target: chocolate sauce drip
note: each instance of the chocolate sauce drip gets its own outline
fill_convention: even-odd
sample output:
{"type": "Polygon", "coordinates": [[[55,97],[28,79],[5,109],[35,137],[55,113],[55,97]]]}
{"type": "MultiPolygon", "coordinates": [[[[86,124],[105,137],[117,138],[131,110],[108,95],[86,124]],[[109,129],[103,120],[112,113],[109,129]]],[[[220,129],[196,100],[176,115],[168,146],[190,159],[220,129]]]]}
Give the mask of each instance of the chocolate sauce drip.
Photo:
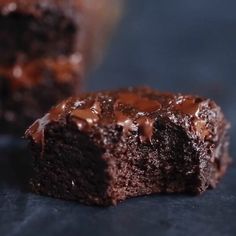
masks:
{"type": "Polygon", "coordinates": [[[44,144],[44,132],[46,125],[50,124],[49,123],[58,121],[62,116],[66,109],[68,102],[68,100],[67,100],[65,101],[64,101],[55,107],[51,109],[49,113],[48,113],[43,117],[42,118],[35,121],[26,132],[26,136],[31,136],[34,141],[35,142],[39,144],[44,144]]]}
{"type": "Polygon", "coordinates": [[[207,122],[199,116],[200,112],[201,112],[202,106],[206,105],[205,102],[201,101],[203,100],[198,98],[193,98],[181,96],[175,102],[174,109],[175,109],[186,114],[191,116],[193,121],[193,126],[196,132],[196,134],[199,138],[203,140],[210,135],[210,130],[209,130],[207,122]]]}
{"type": "Polygon", "coordinates": [[[162,107],[160,103],[158,101],[149,99],[146,97],[140,96],[140,95],[133,92],[123,92],[118,95],[118,101],[116,102],[120,103],[119,102],[123,104],[129,105],[137,109],[138,111],[143,112],[152,112],[156,111],[162,107]]]}
{"type": "Polygon", "coordinates": [[[154,119],[147,117],[140,117],[137,121],[137,122],[139,129],[139,136],[141,143],[148,142],[146,141],[151,142],[152,137],[153,135],[153,131],[155,119],[154,119]]]}
{"type": "Polygon", "coordinates": [[[41,119],[37,120],[29,129],[25,135],[31,135],[35,142],[40,143],[44,143],[44,129],[47,124],[58,121],[62,116],[71,118],[77,125],[78,129],[85,131],[90,131],[95,125],[106,125],[112,123],[122,127],[123,129],[123,135],[128,135],[133,132],[137,132],[141,143],[151,142],[154,130],[155,117],[160,110],[166,111],[169,110],[180,112],[189,115],[192,120],[198,136],[203,139],[207,136],[209,131],[206,124],[203,119],[199,117],[202,101],[200,98],[179,95],[177,96],[169,96],[164,93],[162,97],[160,93],[147,88],[145,89],[136,89],[120,90],[112,92],[94,93],[83,95],[77,98],[71,98],[54,108],[41,119]]]}
{"type": "Polygon", "coordinates": [[[96,115],[100,115],[102,111],[101,105],[99,101],[98,102],[98,98],[96,98],[94,103],[93,104],[90,109],[94,112],[92,113],[98,114],[96,115]]]}
{"type": "Polygon", "coordinates": [[[100,117],[99,117],[102,111],[101,106],[98,100],[98,98],[96,98],[93,104],[88,108],[75,109],[70,112],[70,116],[72,119],[77,125],[79,129],[85,131],[90,129],[93,125],[99,121],[100,117]]]}
{"type": "Polygon", "coordinates": [[[140,140],[142,143],[147,141],[151,142],[151,140],[153,133],[153,128],[154,120],[148,117],[149,113],[155,112],[162,108],[161,102],[143,96],[138,93],[134,93],[132,90],[127,92],[122,92],[118,94],[117,100],[114,106],[115,117],[117,124],[123,127],[123,132],[126,136],[130,131],[138,131],[140,140]],[[130,106],[136,110],[135,114],[127,115],[122,111],[118,110],[119,104],[123,105],[130,106]]]}
{"type": "Polygon", "coordinates": [[[123,127],[123,132],[125,135],[129,133],[131,131],[137,131],[138,129],[137,125],[135,124],[133,119],[123,113],[124,112],[119,111],[115,111],[115,116],[117,124],[118,125],[123,127]]]}
{"type": "Polygon", "coordinates": [[[91,108],[86,108],[88,109],[74,110],[70,113],[70,117],[75,121],[77,125],[80,130],[88,130],[91,126],[99,121],[99,117],[97,113],[96,115],[96,111],[91,108]]]}
{"type": "Polygon", "coordinates": [[[200,102],[199,99],[192,98],[188,97],[181,96],[175,101],[174,105],[174,109],[178,110],[178,111],[182,112],[191,116],[197,116],[197,114],[199,110],[199,106],[200,102]]]}

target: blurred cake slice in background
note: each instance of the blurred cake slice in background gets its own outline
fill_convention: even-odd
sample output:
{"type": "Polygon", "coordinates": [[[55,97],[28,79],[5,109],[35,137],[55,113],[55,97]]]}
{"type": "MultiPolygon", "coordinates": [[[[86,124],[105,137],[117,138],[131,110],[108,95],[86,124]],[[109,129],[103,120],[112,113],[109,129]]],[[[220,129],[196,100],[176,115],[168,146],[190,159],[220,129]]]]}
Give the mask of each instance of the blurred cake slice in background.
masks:
{"type": "Polygon", "coordinates": [[[109,40],[111,33],[119,18],[122,1],[118,0],[44,0],[20,0],[16,1],[6,0],[0,0],[0,122],[1,120],[0,134],[12,133],[22,133],[26,126],[30,124],[35,118],[41,115],[49,109],[52,105],[68,96],[78,94],[82,87],[83,81],[87,71],[93,66],[100,62],[103,54],[104,48],[109,40]]]}
{"type": "Polygon", "coordinates": [[[34,60],[28,63],[17,63],[12,66],[8,66],[0,67],[0,95],[1,93],[0,113],[1,133],[11,133],[20,134],[27,124],[44,112],[52,104],[71,94],[76,94],[80,91],[83,75],[80,63],[80,56],[72,55],[69,57],[64,57],[62,56],[55,59],[50,58],[34,60]]]}

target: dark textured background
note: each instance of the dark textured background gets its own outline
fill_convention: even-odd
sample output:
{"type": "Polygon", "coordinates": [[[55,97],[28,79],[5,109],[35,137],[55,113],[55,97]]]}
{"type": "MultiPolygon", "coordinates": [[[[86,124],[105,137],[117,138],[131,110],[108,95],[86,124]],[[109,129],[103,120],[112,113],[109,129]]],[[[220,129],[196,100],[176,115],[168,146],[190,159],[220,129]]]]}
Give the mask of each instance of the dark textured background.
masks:
{"type": "MultiPolygon", "coordinates": [[[[234,140],[236,135],[236,79],[236,16],[235,12],[236,4],[235,0],[180,0],[176,1],[164,0],[129,0],[124,19],[112,44],[105,62],[97,72],[92,75],[87,88],[92,90],[121,87],[139,84],[147,84],[158,89],[198,94],[213,98],[221,105],[232,124],[232,135],[231,154],[235,157],[236,149],[234,140]]],[[[0,153],[0,236],[11,235],[34,236],[63,235],[110,235],[114,236],[121,235],[193,235],[213,235],[217,236],[228,235],[236,236],[236,168],[234,164],[217,189],[198,197],[180,196],[159,196],[143,197],[129,200],[115,207],[106,208],[88,207],[75,203],[62,201],[34,195],[24,192],[25,173],[21,170],[25,168],[22,159],[27,158],[23,151],[18,150],[13,153],[2,149],[0,153]]],[[[8,140],[0,140],[0,147],[9,144],[8,140]]]]}

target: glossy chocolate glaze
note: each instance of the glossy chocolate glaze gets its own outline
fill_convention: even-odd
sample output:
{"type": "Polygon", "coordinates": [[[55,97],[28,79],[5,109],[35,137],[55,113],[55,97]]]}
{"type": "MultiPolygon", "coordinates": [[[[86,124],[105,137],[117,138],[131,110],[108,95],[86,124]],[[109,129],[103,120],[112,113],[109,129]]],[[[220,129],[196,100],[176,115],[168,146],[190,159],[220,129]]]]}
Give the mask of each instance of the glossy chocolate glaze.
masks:
{"type": "Polygon", "coordinates": [[[63,83],[70,82],[75,77],[71,75],[78,75],[79,79],[83,74],[83,65],[82,67],[83,61],[81,54],[74,54],[69,57],[59,57],[55,59],[51,58],[40,59],[27,63],[20,62],[15,64],[14,66],[8,66],[0,67],[0,76],[10,81],[13,89],[24,88],[31,88],[41,83],[44,79],[46,73],[54,74],[54,77],[58,82],[63,83]]]}
{"type": "Polygon", "coordinates": [[[26,132],[27,137],[31,136],[34,141],[39,144],[44,142],[44,132],[46,125],[61,120],[67,121],[71,120],[77,125],[78,129],[84,132],[92,132],[93,127],[101,127],[109,125],[114,125],[122,127],[124,137],[132,134],[132,132],[136,132],[141,143],[152,142],[152,138],[154,130],[155,122],[158,118],[163,116],[179,125],[187,121],[191,125],[191,129],[194,129],[194,134],[203,141],[212,131],[209,124],[211,118],[204,115],[206,110],[211,110],[213,119],[215,116],[215,112],[220,112],[220,108],[212,101],[192,96],[186,96],[179,94],[162,93],[150,88],[144,88],[132,88],[108,92],[92,93],[70,98],[57,106],[42,118],[36,121],[26,132]]]}
{"type": "Polygon", "coordinates": [[[40,119],[31,126],[31,132],[35,134],[34,139],[35,140],[40,140],[44,139],[44,133],[43,131],[46,125],[50,123],[52,121],[59,121],[59,120],[61,117],[66,108],[68,101],[63,101],[63,102],[59,104],[55,107],[51,109],[51,112],[46,114],[42,119],[40,119]]]}

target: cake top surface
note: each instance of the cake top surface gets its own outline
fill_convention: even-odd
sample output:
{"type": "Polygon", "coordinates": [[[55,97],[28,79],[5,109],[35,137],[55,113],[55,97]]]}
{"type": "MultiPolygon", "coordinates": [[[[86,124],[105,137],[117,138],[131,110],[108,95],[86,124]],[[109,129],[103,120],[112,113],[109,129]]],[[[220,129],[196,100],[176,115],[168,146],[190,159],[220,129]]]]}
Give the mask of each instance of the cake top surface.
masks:
{"type": "Polygon", "coordinates": [[[185,120],[192,120],[196,130],[203,139],[208,135],[207,123],[209,119],[204,112],[205,109],[211,110],[211,116],[215,118],[221,109],[208,99],[204,99],[196,96],[177,94],[165,93],[146,87],[139,87],[137,88],[120,89],[118,90],[83,94],[77,97],[71,97],[53,108],[43,117],[35,122],[26,132],[26,136],[31,136],[34,141],[39,143],[42,142],[45,127],[52,122],[64,121],[68,119],[76,123],[79,130],[87,132],[91,131],[93,127],[97,126],[101,127],[109,125],[117,125],[123,127],[123,133],[126,134],[133,131],[140,131],[140,139],[143,143],[148,140],[150,141],[153,133],[154,124],[157,118],[164,115],[174,122],[185,122],[185,120]]]}

